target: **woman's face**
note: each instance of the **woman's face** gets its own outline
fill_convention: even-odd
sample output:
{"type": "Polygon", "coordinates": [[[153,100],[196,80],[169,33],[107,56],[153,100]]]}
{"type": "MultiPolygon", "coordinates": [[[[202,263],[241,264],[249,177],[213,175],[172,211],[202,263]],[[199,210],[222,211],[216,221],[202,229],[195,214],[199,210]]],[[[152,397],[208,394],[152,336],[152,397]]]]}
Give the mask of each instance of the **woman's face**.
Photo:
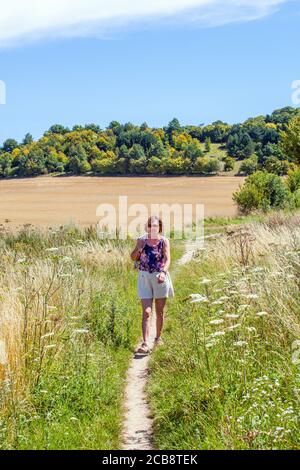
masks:
{"type": "Polygon", "coordinates": [[[158,238],[159,230],[159,222],[156,220],[155,220],[151,222],[151,226],[148,226],[147,229],[148,233],[151,239],[152,238],[158,238]]]}

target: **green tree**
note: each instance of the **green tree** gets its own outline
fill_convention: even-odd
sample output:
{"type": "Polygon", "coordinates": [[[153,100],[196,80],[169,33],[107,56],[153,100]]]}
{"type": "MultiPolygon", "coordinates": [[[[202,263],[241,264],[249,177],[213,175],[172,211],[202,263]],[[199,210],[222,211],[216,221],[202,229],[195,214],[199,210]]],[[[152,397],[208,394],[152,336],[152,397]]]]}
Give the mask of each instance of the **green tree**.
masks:
{"type": "Polygon", "coordinates": [[[205,140],[205,152],[208,153],[210,152],[211,148],[211,141],[210,137],[206,137],[205,140]]]}
{"type": "Polygon", "coordinates": [[[287,206],[291,200],[291,194],[281,178],[277,175],[261,171],[257,171],[246,178],[244,185],[238,190],[233,193],[233,200],[237,203],[239,208],[242,213],[248,213],[255,209],[260,209],[265,211],[271,208],[281,209],[287,206]]]}
{"type": "Polygon", "coordinates": [[[15,149],[18,147],[18,142],[14,139],[10,138],[6,140],[5,140],[3,144],[2,150],[5,152],[9,152],[10,153],[15,149]]]}
{"type": "Polygon", "coordinates": [[[246,159],[242,162],[239,170],[239,174],[249,175],[254,173],[258,168],[258,159],[256,155],[254,155],[250,158],[246,159]]]}
{"type": "Polygon", "coordinates": [[[285,131],[280,132],[280,141],[281,147],[283,151],[289,158],[295,162],[300,165],[300,114],[299,114],[289,122],[285,131]]]}
{"type": "Polygon", "coordinates": [[[225,172],[229,172],[233,170],[234,170],[235,166],[235,159],[229,156],[224,159],[224,170],[225,172]]]}
{"type": "Polygon", "coordinates": [[[33,143],[33,136],[29,133],[27,133],[24,138],[23,141],[23,145],[28,145],[33,143]]]}

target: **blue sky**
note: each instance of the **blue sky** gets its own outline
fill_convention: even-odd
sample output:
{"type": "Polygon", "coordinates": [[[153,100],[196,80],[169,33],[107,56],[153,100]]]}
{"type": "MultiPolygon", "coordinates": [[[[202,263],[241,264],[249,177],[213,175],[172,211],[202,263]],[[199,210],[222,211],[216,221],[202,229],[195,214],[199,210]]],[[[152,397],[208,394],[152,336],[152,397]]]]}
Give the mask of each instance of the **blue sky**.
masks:
{"type": "MultiPolygon", "coordinates": [[[[175,116],[184,124],[209,123],[219,119],[232,123],[242,121],[251,116],[269,113],[280,107],[291,105],[291,82],[300,79],[299,49],[300,39],[300,1],[267,0],[238,2],[214,0],[187,2],[191,9],[186,9],[183,2],[173,0],[171,12],[170,1],[152,2],[154,11],[125,11],[127,0],[98,1],[90,0],[74,0],[71,8],[68,0],[45,0],[43,10],[35,14],[36,24],[31,24],[30,12],[31,2],[21,1],[29,7],[12,18],[11,8],[17,8],[20,0],[10,0],[11,7],[0,0],[0,6],[8,10],[0,22],[0,78],[6,85],[6,104],[0,106],[0,142],[11,136],[20,141],[28,131],[36,138],[54,123],[70,126],[94,122],[104,128],[113,120],[139,124],[145,121],[152,126],[164,126],[175,116]],[[97,17],[99,3],[110,5],[115,9],[106,12],[106,18],[97,17]],[[62,4],[65,10],[56,17],[52,10],[57,6],[58,11],[62,4]]],[[[140,6],[147,3],[142,0],[140,6]]]]}

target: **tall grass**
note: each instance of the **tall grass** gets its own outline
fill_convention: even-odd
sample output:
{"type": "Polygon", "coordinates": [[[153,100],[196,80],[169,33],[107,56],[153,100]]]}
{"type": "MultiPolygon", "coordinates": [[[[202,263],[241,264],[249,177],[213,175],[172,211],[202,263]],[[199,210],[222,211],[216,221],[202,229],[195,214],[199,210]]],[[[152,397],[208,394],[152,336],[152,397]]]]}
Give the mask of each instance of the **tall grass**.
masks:
{"type": "Polygon", "coordinates": [[[156,448],[166,449],[295,449],[300,447],[300,364],[292,359],[299,356],[293,350],[296,340],[300,338],[300,215],[289,215],[279,212],[260,221],[253,221],[244,226],[231,228],[213,241],[208,241],[189,264],[181,267],[174,281],[176,297],[170,306],[164,332],[165,344],[156,350],[150,361],[150,381],[147,389],[155,417],[156,448]]]}
{"type": "Polygon", "coordinates": [[[118,449],[121,424],[120,412],[125,373],[132,350],[140,333],[139,306],[136,300],[136,281],[129,255],[133,243],[128,240],[101,240],[93,228],[83,229],[76,226],[68,226],[50,230],[37,230],[29,226],[17,233],[1,232],[0,240],[0,449],[118,449]]]}

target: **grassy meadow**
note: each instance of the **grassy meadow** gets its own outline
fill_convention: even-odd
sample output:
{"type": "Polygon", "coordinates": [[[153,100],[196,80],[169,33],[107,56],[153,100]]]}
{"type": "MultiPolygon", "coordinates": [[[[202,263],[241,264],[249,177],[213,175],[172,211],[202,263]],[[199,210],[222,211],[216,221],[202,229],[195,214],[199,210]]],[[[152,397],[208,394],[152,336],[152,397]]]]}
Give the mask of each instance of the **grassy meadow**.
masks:
{"type": "Polygon", "coordinates": [[[124,376],[132,350],[140,334],[140,309],[136,300],[136,276],[129,257],[132,241],[100,240],[93,229],[81,229],[75,226],[65,226],[60,229],[39,231],[25,228],[17,233],[2,233],[0,240],[0,320],[1,324],[0,361],[1,386],[0,393],[0,449],[118,449],[121,422],[120,409],[122,398],[124,376]]]}
{"type": "MultiPolygon", "coordinates": [[[[269,215],[254,214],[240,217],[210,217],[205,220],[205,235],[213,235],[186,266],[177,263],[184,250],[183,239],[171,242],[173,282],[176,296],[167,305],[163,335],[165,344],[152,353],[147,391],[154,418],[154,436],[157,449],[240,449],[299,448],[300,375],[299,366],[292,361],[292,344],[300,335],[299,299],[300,249],[300,215],[280,211],[269,215]]],[[[56,228],[39,230],[30,226],[16,232],[2,230],[0,238],[0,323],[0,449],[119,449],[121,445],[122,407],[126,372],[136,343],[141,337],[141,313],[136,291],[136,274],[129,256],[134,240],[107,240],[99,238],[94,228],[84,228],[71,224],[56,228]]]]}
{"type": "MultiPolygon", "coordinates": [[[[300,366],[292,359],[298,357],[294,341],[300,338],[300,301],[299,290],[300,268],[300,214],[286,214],[281,211],[262,218],[258,217],[239,226],[230,225],[222,234],[206,241],[203,249],[198,251],[193,260],[180,268],[174,281],[176,297],[168,309],[164,332],[165,344],[154,353],[150,360],[150,378],[147,389],[154,417],[155,441],[158,449],[300,449],[299,425],[300,421],[300,366]]],[[[206,232],[217,232],[216,227],[223,220],[209,221],[206,232]]]]}

